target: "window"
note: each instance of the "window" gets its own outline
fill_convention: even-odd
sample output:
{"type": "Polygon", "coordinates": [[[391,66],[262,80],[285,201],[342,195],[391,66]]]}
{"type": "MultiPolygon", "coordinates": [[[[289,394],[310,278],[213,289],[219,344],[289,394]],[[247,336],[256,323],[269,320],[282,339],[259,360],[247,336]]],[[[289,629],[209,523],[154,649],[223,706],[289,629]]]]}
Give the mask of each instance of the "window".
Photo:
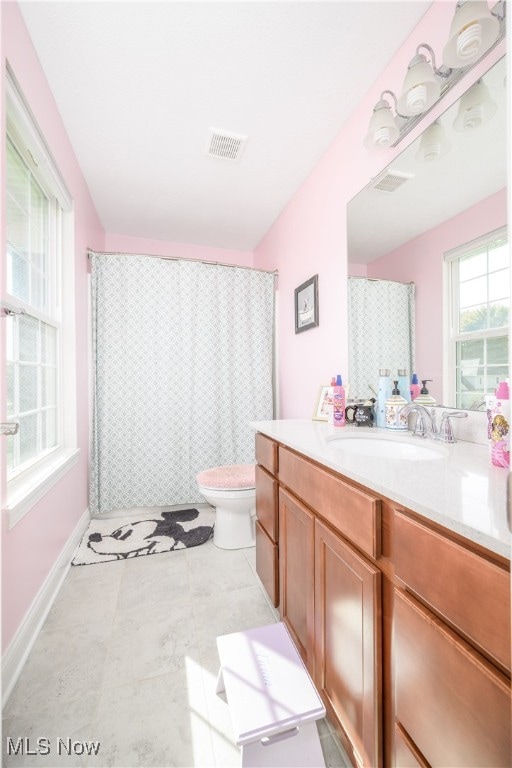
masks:
{"type": "Polygon", "coordinates": [[[506,227],[450,252],[445,257],[449,270],[450,300],[451,308],[450,355],[451,386],[455,393],[456,407],[468,409],[482,407],[485,394],[494,393],[499,381],[509,377],[509,361],[508,352],[510,296],[510,258],[506,227]]]}
{"type": "Polygon", "coordinates": [[[60,308],[56,299],[56,265],[58,258],[58,245],[56,234],[59,228],[60,211],[56,200],[48,197],[8,136],[7,146],[7,292],[13,299],[22,302],[25,313],[10,316],[7,320],[7,420],[19,422],[20,427],[17,435],[8,439],[8,480],[59,444],[59,409],[58,405],[60,326],[60,308]]]}
{"type": "Polygon", "coordinates": [[[9,313],[6,318],[7,421],[19,423],[18,433],[7,438],[7,500],[11,527],[39,499],[76,457],[74,314],[73,221],[70,198],[44,142],[9,71],[7,81],[6,204],[7,255],[6,266],[6,301],[9,313]]]}

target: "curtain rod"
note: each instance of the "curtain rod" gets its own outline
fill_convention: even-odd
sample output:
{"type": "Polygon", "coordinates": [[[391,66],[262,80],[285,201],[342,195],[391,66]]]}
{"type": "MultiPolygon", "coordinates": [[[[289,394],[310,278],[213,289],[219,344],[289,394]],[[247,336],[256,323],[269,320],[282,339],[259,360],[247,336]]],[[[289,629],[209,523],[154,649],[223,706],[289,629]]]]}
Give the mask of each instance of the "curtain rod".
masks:
{"type": "Polygon", "coordinates": [[[87,248],[87,256],[90,261],[92,254],[111,256],[115,256],[119,255],[128,256],[140,255],[152,258],[158,258],[166,260],[184,261],[201,263],[207,265],[213,265],[220,266],[243,269],[248,269],[254,271],[258,271],[278,276],[278,270],[265,270],[252,267],[206,260],[185,258],[174,256],[170,256],[151,254],[131,254],[123,252],[113,252],[97,251],[91,248],[87,248]]]}
{"type": "Polygon", "coordinates": [[[348,275],[348,279],[362,279],[374,282],[384,281],[387,282],[393,282],[404,285],[415,285],[414,281],[408,282],[393,280],[386,278],[372,278],[361,275],[348,275]]]}

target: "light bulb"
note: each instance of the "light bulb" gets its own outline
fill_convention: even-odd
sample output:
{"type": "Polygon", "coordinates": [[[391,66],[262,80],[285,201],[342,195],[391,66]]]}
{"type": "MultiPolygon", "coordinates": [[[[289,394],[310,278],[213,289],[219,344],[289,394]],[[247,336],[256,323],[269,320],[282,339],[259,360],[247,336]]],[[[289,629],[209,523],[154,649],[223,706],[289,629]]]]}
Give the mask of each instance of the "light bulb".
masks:
{"type": "Polygon", "coordinates": [[[443,63],[448,67],[456,69],[465,67],[479,59],[495,42],[499,34],[500,26],[499,20],[491,14],[485,0],[464,0],[457,3],[456,11],[451,25],[449,39],[443,51],[443,63]]]}
{"type": "Polygon", "coordinates": [[[375,105],[368,131],[363,144],[369,149],[375,148],[380,149],[386,148],[393,145],[399,136],[399,131],[389,105],[387,101],[382,99],[375,105]]]}
{"type": "Polygon", "coordinates": [[[413,116],[422,113],[432,106],[439,98],[441,89],[440,85],[436,80],[432,66],[422,54],[417,54],[410,62],[403,86],[402,93],[397,103],[397,111],[400,115],[413,116]]]}

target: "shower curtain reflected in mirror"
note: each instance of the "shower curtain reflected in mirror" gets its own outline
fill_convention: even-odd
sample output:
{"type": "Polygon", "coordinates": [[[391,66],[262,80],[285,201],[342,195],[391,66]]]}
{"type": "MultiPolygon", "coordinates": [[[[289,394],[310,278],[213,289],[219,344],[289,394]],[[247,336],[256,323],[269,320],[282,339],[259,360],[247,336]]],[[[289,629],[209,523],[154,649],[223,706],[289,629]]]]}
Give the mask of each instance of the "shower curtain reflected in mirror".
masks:
{"type": "Polygon", "coordinates": [[[255,270],[183,260],[172,260],[141,255],[92,254],[93,373],[94,395],[90,489],[90,511],[95,514],[126,508],[164,506],[204,501],[197,491],[196,474],[204,469],[229,463],[254,463],[254,433],[248,422],[273,418],[273,360],[274,274],[255,270]]]}
{"type": "Polygon", "coordinates": [[[391,380],[396,379],[398,369],[406,368],[409,379],[414,371],[415,308],[415,285],[386,280],[348,277],[348,320],[350,396],[358,401],[374,396],[370,387],[377,389],[380,368],[388,368],[391,372],[391,380]]]}

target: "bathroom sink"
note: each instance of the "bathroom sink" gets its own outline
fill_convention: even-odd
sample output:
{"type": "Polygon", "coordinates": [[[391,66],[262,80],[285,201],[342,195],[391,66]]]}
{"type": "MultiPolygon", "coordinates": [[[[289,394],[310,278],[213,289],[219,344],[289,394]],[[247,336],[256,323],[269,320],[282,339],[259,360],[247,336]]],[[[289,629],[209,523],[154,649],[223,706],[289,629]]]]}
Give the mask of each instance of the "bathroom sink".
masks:
{"type": "Polygon", "coordinates": [[[431,460],[444,458],[449,454],[446,448],[418,438],[406,438],[394,436],[374,435],[329,435],[326,440],[335,447],[348,453],[367,457],[406,460],[431,460]]]}

